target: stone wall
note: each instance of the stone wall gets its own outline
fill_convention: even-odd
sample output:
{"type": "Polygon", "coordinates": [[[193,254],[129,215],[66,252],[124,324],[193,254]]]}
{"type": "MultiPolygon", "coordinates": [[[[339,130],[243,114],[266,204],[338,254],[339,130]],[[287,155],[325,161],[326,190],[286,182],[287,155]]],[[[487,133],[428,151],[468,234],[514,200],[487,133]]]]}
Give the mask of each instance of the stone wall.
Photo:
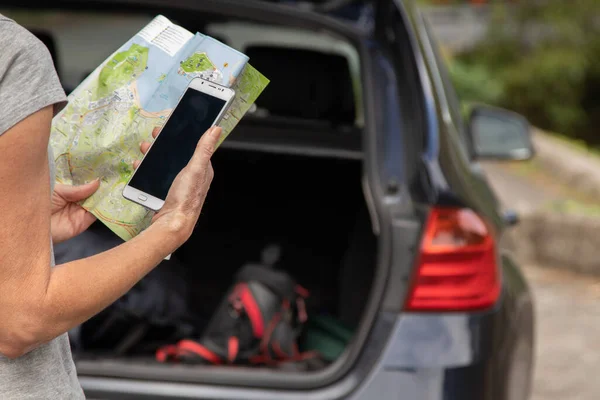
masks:
{"type": "Polygon", "coordinates": [[[508,232],[508,246],[512,249],[519,260],[546,266],[560,268],[591,275],[600,276],[600,218],[581,215],[560,214],[549,212],[536,212],[520,216],[522,217],[519,224],[508,232]]]}

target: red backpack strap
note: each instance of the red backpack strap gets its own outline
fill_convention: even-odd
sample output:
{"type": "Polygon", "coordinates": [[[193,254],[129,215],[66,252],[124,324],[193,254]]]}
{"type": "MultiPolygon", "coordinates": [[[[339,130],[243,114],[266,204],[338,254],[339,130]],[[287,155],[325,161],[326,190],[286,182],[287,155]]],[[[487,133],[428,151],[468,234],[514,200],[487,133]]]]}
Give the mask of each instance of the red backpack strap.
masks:
{"type": "Polygon", "coordinates": [[[155,355],[157,361],[159,362],[163,362],[172,361],[177,359],[178,351],[177,345],[169,345],[158,348],[155,355]]]}
{"type": "Polygon", "coordinates": [[[238,297],[251,323],[254,337],[259,339],[263,337],[265,327],[262,313],[251,291],[246,283],[239,283],[237,287],[239,288],[238,293],[238,297]]]}
{"type": "Polygon", "coordinates": [[[177,352],[178,358],[183,359],[187,361],[193,361],[195,358],[201,361],[203,360],[216,365],[222,364],[221,358],[215,353],[204,346],[192,340],[181,340],[177,345],[177,352]]]}

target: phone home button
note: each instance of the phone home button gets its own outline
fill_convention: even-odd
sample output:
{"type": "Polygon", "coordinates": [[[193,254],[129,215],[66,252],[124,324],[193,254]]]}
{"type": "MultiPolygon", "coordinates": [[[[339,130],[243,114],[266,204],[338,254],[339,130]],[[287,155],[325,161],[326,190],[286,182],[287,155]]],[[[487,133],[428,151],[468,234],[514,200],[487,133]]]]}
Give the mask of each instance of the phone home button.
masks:
{"type": "Polygon", "coordinates": [[[138,199],[141,201],[146,201],[148,199],[147,196],[142,195],[138,195],[138,199]]]}

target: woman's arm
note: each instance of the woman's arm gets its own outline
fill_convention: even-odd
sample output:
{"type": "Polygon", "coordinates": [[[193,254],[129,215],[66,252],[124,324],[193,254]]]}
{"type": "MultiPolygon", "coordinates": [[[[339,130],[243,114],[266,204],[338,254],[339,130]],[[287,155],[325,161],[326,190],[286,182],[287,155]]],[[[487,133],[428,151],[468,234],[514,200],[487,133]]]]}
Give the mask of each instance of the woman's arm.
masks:
{"type": "Polygon", "coordinates": [[[189,238],[200,212],[213,175],[210,160],[220,133],[218,128],[204,134],[191,161],[175,180],[161,212],[155,216],[153,225],[135,238],[115,248],[92,257],[50,268],[50,188],[47,151],[52,113],[50,106],[23,120],[0,136],[0,319],[0,353],[15,358],[67,331],[88,319],[119,298],[163,259],[189,238]]]}

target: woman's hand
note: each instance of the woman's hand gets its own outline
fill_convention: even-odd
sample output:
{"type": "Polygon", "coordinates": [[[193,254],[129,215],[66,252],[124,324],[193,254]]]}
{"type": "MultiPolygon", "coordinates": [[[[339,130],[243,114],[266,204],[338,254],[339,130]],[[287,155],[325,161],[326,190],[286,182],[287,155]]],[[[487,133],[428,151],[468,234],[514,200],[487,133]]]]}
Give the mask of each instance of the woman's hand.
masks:
{"type": "Polygon", "coordinates": [[[73,186],[56,183],[51,198],[51,231],[53,243],[59,243],[67,240],[85,231],[96,219],[93,215],[78,204],[78,202],[87,198],[97,191],[100,183],[99,178],[89,183],[78,186],[73,186]]]}
{"type": "MultiPolygon", "coordinates": [[[[213,169],[210,160],[215,150],[222,131],[220,127],[212,127],[204,133],[198,143],[192,158],[187,165],[177,176],[171,186],[162,209],[152,218],[153,226],[162,227],[175,236],[176,247],[183,244],[191,235],[198,219],[214,175],[213,169]]],[[[151,146],[145,141],[141,146],[141,150],[144,155],[151,146]]],[[[152,134],[155,139],[159,129],[155,129],[152,134]]],[[[139,167],[139,160],[134,163],[134,168],[139,167]]]]}

